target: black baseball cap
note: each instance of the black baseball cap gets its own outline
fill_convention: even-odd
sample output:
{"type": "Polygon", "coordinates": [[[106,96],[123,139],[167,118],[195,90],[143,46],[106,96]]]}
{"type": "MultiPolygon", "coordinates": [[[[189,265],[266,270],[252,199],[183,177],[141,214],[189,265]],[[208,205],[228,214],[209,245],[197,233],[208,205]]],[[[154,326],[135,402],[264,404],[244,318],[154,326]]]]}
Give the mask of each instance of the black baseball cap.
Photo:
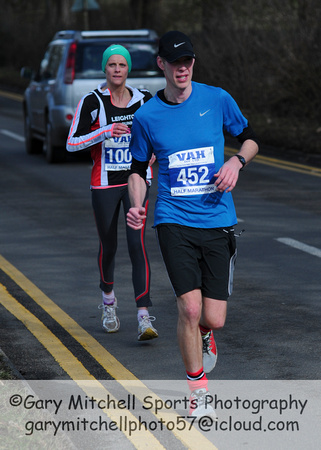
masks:
{"type": "Polygon", "coordinates": [[[159,50],[158,55],[164,58],[171,63],[184,56],[188,56],[194,58],[195,56],[192,43],[189,37],[183,33],[179,31],[169,31],[160,38],[159,43],[159,50]]]}

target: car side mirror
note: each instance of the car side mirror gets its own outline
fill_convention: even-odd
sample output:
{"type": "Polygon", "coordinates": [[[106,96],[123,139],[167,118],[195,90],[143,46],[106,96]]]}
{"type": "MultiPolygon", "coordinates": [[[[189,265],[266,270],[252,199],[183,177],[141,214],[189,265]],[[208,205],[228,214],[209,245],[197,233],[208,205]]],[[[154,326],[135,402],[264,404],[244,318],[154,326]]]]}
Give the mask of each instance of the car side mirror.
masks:
{"type": "Polygon", "coordinates": [[[32,80],[30,79],[34,78],[35,73],[34,72],[30,67],[22,67],[20,71],[20,76],[25,79],[28,80],[32,80]]]}

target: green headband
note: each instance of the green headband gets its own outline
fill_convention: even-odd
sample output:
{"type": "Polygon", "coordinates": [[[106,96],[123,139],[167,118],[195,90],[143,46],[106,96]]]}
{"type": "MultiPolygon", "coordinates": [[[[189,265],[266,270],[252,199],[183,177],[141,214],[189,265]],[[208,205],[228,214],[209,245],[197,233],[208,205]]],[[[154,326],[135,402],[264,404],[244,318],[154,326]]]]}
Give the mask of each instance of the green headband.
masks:
{"type": "Polygon", "coordinates": [[[131,58],[130,54],[126,48],[120,45],[111,45],[104,51],[102,61],[102,71],[105,72],[106,65],[109,58],[113,55],[119,55],[123,56],[126,60],[128,65],[128,72],[132,71],[131,70],[132,65],[131,58]]]}

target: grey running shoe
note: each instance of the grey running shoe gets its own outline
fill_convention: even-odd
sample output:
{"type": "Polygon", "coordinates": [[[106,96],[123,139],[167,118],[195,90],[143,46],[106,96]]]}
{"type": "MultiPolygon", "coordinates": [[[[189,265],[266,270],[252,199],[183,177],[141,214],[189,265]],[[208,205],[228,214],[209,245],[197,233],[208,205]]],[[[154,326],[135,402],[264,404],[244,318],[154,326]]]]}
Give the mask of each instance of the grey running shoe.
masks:
{"type": "Polygon", "coordinates": [[[203,369],[205,373],[208,373],[213,370],[216,364],[217,360],[217,350],[216,345],[213,334],[213,330],[209,331],[206,335],[202,336],[203,348],[203,369]]]}
{"type": "Polygon", "coordinates": [[[102,309],[102,325],[104,330],[109,333],[117,332],[119,330],[120,326],[120,322],[116,314],[117,303],[117,299],[115,297],[115,302],[111,305],[104,304],[99,305],[98,309],[102,309]]]}
{"type": "Polygon", "coordinates": [[[195,390],[191,393],[190,397],[190,401],[189,416],[196,417],[197,420],[205,416],[210,417],[215,420],[217,420],[217,416],[211,404],[213,402],[213,398],[209,392],[204,388],[199,389],[195,390]]]}
{"type": "Polygon", "coordinates": [[[138,341],[141,341],[153,339],[158,337],[158,333],[151,323],[151,322],[156,320],[156,318],[152,316],[144,316],[139,320],[138,329],[138,341]]]}

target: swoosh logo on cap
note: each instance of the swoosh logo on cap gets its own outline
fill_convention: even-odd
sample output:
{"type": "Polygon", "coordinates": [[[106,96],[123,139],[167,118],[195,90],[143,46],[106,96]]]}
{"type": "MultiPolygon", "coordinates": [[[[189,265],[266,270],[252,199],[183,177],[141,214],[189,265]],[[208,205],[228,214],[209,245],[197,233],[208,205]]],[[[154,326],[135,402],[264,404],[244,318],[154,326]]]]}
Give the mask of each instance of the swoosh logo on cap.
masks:
{"type": "Polygon", "coordinates": [[[176,48],[186,43],[184,42],[178,44],[174,44],[174,48],[176,48]]]}

